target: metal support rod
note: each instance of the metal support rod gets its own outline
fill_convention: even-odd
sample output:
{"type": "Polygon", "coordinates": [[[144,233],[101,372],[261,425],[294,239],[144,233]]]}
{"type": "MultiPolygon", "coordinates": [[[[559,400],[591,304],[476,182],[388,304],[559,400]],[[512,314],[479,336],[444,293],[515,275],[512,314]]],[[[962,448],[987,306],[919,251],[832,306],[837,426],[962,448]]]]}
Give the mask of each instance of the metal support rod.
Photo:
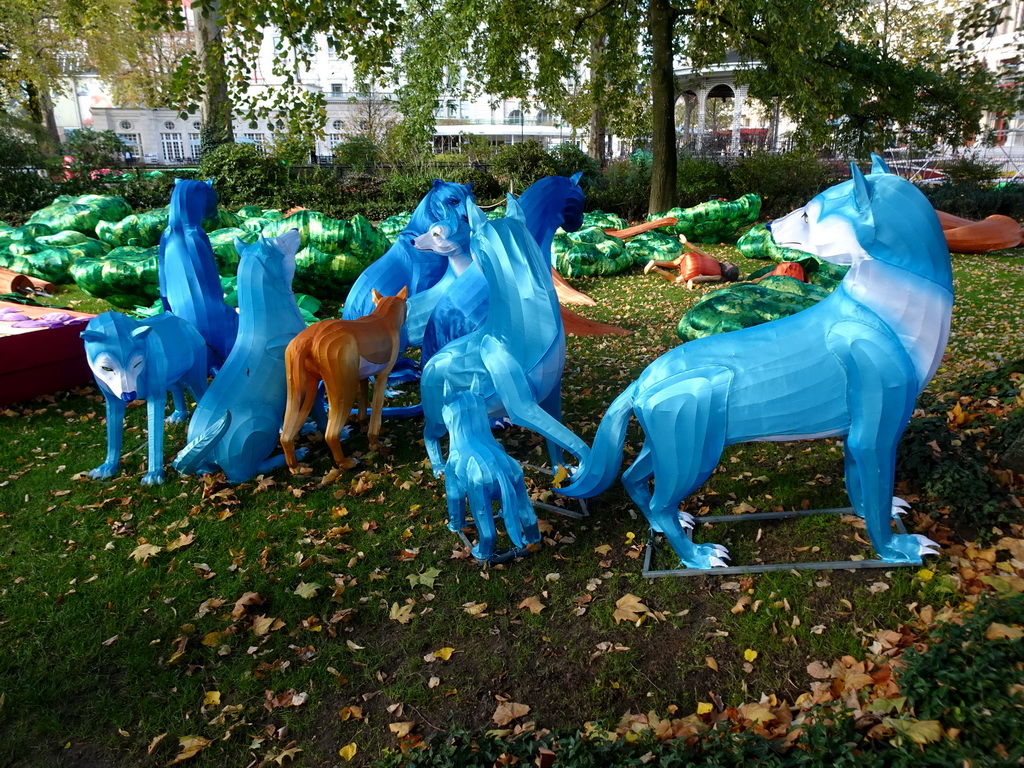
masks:
{"type": "MultiPolygon", "coordinates": [[[[913,563],[897,563],[880,560],[841,561],[740,565],[702,569],[685,568],[665,569],[652,569],[655,550],[663,538],[651,529],[646,547],[642,574],[644,578],[744,575],[786,571],[857,570],[904,567],[917,565],[913,563]]],[[[791,510],[776,512],[709,516],[696,518],[695,523],[721,524],[729,522],[789,519],[818,514],[853,514],[851,507],[811,510],[791,510]]],[[[898,532],[905,535],[906,530],[899,516],[893,518],[898,532]]],[[[692,531],[686,534],[692,538],[692,531]]]]}

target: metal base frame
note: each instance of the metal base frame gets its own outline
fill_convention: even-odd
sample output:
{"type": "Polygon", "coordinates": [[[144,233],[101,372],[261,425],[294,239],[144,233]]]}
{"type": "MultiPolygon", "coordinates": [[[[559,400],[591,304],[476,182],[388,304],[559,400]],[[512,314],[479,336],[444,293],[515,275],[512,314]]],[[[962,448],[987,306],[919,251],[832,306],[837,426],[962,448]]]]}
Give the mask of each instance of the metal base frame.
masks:
{"type": "MultiPolygon", "coordinates": [[[[889,562],[881,560],[843,561],[741,565],[703,569],[686,568],[654,569],[652,565],[658,544],[664,542],[664,537],[651,529],[646,547],[642,574],[644,578],[745,575],[794,570],[799,571],[887,569],[910,566],[918,567],[918,564],[889,562]]],[[[696,524],[710,523],[715,524],[749,521],[791,519],[812,515],[831,514],[837,515],[854,514],[852,507],[811,510],[794,510],[775,512],[708,516],[696,518],[696,524]]],[[[906,530],[900,517],[893,517],[899,533],[905,534],[906,530]]],[[[669,546],[671,558],[676,557],[669,546]]],[[[688,530],[686,534],[692,538],[692,533],[688,530]]]]}
{"type": "MultiPolygon", "coordinates": [[[[589,511],[585,499],[575,499],[579,502],[580,511],[576,511],[539,501],[532,501],[531,504],[536,509],[541,509],[574,519],[584,519],[589,517],[589,511]]],[[[529,469],[546,475],[550,477],[554,477],[554,473],[550,470],[546,468],[524,462],[520,462],[524,469],[529,469]]]]}

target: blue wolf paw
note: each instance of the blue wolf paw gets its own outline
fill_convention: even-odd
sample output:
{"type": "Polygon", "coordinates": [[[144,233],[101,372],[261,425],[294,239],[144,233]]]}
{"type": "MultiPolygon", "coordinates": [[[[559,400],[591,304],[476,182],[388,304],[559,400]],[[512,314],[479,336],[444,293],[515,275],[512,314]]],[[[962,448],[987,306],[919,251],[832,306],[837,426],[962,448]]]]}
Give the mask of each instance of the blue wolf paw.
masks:
{"type": "Polygon", "coordinates": [[[680,560],[681,566],[693,569],[708,569],[716,567],[728,567],[725,559],[730,557],[725,546],[713,544],[694,545],[692,552],[680,560]]]}
{"type": "Polygon", "coordinates": [[[878,551],[880,558],[886,562],[907,563],[921,563],[923,555],[936,555],[940,552],[938,544],[922,535],[916,534],[900,534],[893,536],[890,544],[878,551]]]}
{"type": "Polygon", "coordinates": [[[911,508],[909,503],[898,497],[892,496],[891,513],[891,517],[895,518],[905,514],[911,508]]]}
{"type": "Polygon", "coordinates": [[[106,462],[88,472],[88,476],[93,479],[108,479],[116,475],[119,467],[119,462],[106,462]]]}
{"type": "Polygon", "coordinates": [[[163,469],[155,469],[147,472],[140,481],[142,485],[146,486],[159,485],[163,483],[165,479],[165,474],[163,469]]]}
{"type": "Polygon", "coordinates": [[[184,422],[187,418],[187,412],[182,410],[174,410],[171,414],[166,417],[165,422],[169,424],[175,424],[184,422]]]}

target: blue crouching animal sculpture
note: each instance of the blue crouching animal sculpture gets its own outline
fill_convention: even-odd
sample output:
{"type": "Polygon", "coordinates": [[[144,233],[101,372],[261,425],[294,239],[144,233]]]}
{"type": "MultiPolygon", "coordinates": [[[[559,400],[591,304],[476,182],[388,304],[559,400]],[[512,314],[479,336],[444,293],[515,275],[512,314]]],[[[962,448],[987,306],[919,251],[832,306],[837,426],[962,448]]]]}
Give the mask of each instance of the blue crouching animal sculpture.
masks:
{"type": "Polygon", "coordinates": [[[891,529],[896,445],[910,418],[915,400],[937,370],[948,338],[953,300],[951,263],[941,229],[931,204],[910,182],[893,175],[876,156],[873,172],[867,177],[852,165],[853,178],[821,193],[806,205],[770,225],[776,242],[852,266],[837,290],[818,304],[795,315],[757,326],[689,342],[659,357],[608,407],[591,451],[562,493],[572,497],[591,497],[610,486],[619,472],[627,423],[635,414],[647,439],[635,460],[622,476],[623,484],[655,529],[665,535],[684,564],[694,569],[724,564],[722,547],[695,544],[686,537],[678,505],[712,474],[726,445],[755,440],[788,440],[840,436],[844,437],[846,486],[853,508],[863,518],[875,552],[886,562],[920,563],[922,555],[933,553],[935,544],[921,535],[895,535],[891,529]]]}
{"type": "Polygon", "coordinates": [[[92,319],[82,333],[87,359],[106,402],[106,420],[107,452],[103,463],[88,473],[94,479],[110,478],[118,472],[123,436],[123,422],[127,403],[140,398],[147,401],[148,429],[148,470],[141,480],[142,485],[154,485],[164,482],[163,456],[164,417],[168,390],[172,395],[174,410],[166,420],[171,423],[181,422],[186,418],[185,386],[198,401],[207,388],[205,343],[193,326],[179,317],[163,315],[142,322],[117,312],[106,312],[92,319]]]}
{"type": "MultiPolygon", "coordinates": [[[[489,303],[488,285],[483,273],[479,268],[471,267],[460,273],[433,308],[423,334],[421,359],[424,363],[447,343],[470,333],[480,327],[486,319],[489,303]]],[[[525,190],[518,200],[524,214],[528,230],[536,241],[542,255],[549,259],[553,237],[559,227],[573,232],[581,226],[585,196],[579,184],[580,172],[571,177],[551,176],[540,179],[525,190]]]]}
{"type": "Polygon", "coordinates": [[[560,461],[563,447],[581,459],[590,451],[584,442],[561,423],[561,380],[565,359],[565,339],[549,261],[527,229],[522,208],[510,194],[505,218],[489,221],[475,204],[469,207],[473,258],[486,276],[489,293],[489,312],[483,327],[448,344],[426,363],[420,386],[425,420],[424,433],[425,443],[434,473],[440,476],[444,468],[440,445],[445,429],[442,415],[444,385],[456,392],[477,387],[491,417],[508,416],[511,422],[539,433],[547,439],[553,469],[560,461]]]}
{"type": "Polygon", "coordinates": [[[188,321],[197,329],[208,345],[208,369],[212,371],[220,367],[228,356],[237,332],[238,320],[236,312],[223,302],[223,293],[211,244],[202,226],[202,219],[216,217],[218,197],[210,182],[176,179],[171,198],[168,225],[161,237],[158,254],[158,274],[160,295],[168,311],[188,321]]]}
{"type": "MultiPolygon", "coordinates": [[[[283,454],[270,459],[278,444],[287,397],[285,353],[288,343],[306,327],[291,288],[295,267],[295,255],[300,243],[299,231],[292,230],[276,238],[261,238],[250,246],[236,239],[236,248],[240,255],[238,275],[239,331],[234,347],[220,371],[199,403],[189,424],[187,445],[176,457],[173,467],[184,474],[213,472],[219,467],[231,483],[244,482],[284,464],[283,454]]],[[[322,406],[314,414],[322,430],[326,425],[322,406]]]]}
{"type": "MultiPolygon", "coordinates": [[[[367,267],[352,286],[343,308],[342,319],[351,320],[371,313],[375,307],[372,297],[373,289],[385,296],[395,295],[404,287],[408,288],[410,305],[417,295],[433,286],[442,278],[449,267],[447,255],[416,248],[412,240],[428,231],[432,225],[445,221],[451,210],[458,219],[466,220],[467,206],[474,200],[470,186],[435,180],[430,190],[415,209],[409,222],[390,249],[379,259],[367,267]]],[[[408,342],[403,334],[403,347],[408,342]]]]}
{"type": "Polygon", "coordinates": [[[448,529],[457,533],[466,525],[466,509],[467,503],[478,532],[478,543],[472,547],[472,555],[479,560],[488,561],[494,556],[496,535],[492,502],[499,500],[506,530],[516,550],[522,549],[526,544],[540,542],[538,523],[526,490],[523,471],[519,464],[508,456],[491,432],[484,400],[476,392],[464,390],[456,393],[446,389],[442,416],[450,438],[449,453],[443,469],[449,515],[448,529]]]}

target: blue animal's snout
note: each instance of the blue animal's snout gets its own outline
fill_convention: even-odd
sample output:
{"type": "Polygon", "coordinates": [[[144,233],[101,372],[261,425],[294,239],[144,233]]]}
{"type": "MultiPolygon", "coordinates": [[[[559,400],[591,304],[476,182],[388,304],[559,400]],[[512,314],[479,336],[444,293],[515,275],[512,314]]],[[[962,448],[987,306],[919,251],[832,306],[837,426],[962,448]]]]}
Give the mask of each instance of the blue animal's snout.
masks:
{"type": "Polygon", "coordinates": [[[121,400],[127,403],[133,401],[137,398],[137,394],[134,390],[130,392],[125,392],[121,394],[121,400]]]}

